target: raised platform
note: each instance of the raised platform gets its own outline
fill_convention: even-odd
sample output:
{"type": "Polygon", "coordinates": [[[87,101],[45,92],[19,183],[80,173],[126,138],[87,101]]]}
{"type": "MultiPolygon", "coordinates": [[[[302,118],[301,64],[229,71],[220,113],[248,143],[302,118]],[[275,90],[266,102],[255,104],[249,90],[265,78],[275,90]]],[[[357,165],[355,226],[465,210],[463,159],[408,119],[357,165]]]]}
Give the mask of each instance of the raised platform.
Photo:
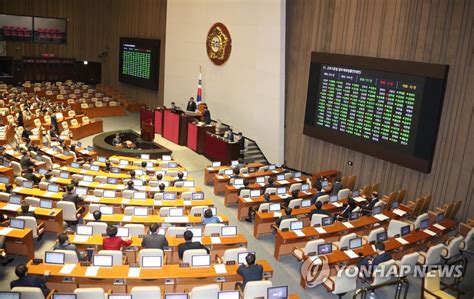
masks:
{"type": "Polygon", "coordinates": [[[93,138],[93,142],[94,150],[100,155],[106,156],[117,155],[121,155],[133,157],[140,157],[141,154],[149,154],[151,158],[155,159],[160,158],[164,155],[171,155],[172,151],[154,142],[149,142],[141,140],[140,136],[137,132],[130,130],[119,130],[115,131],[111,131],[98,135],[93,138]],[[112,143],[116,133],[119,133],[123,142],[129,140],[136,144],[136,148],[132,149],[113,146],[112,143]]]}

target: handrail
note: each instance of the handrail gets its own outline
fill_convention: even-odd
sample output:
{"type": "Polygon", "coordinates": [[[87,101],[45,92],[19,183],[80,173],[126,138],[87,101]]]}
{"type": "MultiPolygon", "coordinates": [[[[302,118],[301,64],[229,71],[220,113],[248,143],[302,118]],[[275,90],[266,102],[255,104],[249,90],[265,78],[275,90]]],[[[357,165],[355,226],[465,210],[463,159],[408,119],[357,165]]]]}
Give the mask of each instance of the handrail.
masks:
{"type": "Polygon", "coordinates": [[[399,299],[401,298],[406,299],[407,297],[409,286],[409,281],[405,278],[407,277],[403,277],[379,285],[373,286],[369,286],[358,289],[356,291],[352,298],[356,299],[358,295],[361,295],[360,299],[365,299],[367,295],[367,292],[376,290],[377,289],[393,285],[397,285],[397,289],[394,297],[395,299],[399,299]],[[404,297],[401,297],[402,293],[402,289],[404,285],[405,286],[405,290],[403,296],[404,297]]]}

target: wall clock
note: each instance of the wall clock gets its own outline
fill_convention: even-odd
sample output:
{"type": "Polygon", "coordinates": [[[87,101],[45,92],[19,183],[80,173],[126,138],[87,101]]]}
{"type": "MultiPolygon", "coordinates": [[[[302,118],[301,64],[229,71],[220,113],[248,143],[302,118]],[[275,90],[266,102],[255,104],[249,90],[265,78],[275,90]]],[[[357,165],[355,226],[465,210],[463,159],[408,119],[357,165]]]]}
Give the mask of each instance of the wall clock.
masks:
{"type": "Polygon", "coordinates": [[[229,58],[231,51],[232,46],[232,42],[230,34],[228,30],[224,24],[220,23],[216,23],[212,25],[207,35],[206,41],[206,45],[207,53],[209,58],[213,63],[217,65],[221,65],[225,63],[229,58]]]}

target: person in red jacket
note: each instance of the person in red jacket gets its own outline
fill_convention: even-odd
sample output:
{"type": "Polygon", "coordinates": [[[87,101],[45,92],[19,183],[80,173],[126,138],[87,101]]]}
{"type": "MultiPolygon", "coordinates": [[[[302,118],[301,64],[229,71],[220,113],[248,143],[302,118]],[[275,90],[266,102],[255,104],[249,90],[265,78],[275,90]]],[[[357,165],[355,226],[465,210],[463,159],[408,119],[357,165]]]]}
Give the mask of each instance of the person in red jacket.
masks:
{"type": "Polygon", "coordinates": [[[104,238],[103,241],[103,246],[102,246],[104,250],[121,250],[122,245],[123,246],[129,246],[132,244],[132,240],[128,239],[124,240],[120,237],[116,236],[118,230],[117,227],[113,226],[108,226],[106,232],[108,237],[104,238]]]}

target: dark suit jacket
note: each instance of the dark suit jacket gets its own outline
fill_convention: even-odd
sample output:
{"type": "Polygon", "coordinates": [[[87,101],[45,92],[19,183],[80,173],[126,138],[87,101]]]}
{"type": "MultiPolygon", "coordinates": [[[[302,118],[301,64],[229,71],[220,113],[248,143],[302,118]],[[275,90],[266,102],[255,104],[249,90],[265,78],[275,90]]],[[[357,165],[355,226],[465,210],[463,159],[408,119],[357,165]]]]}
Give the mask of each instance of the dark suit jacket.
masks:
{"type": "Polygon", "coordinates": [[[318,190],[321,190],[322,188],[322,184],[321,180],[317,180],[315,184],[315,188],[318,190]]]}
{"type": "Polygon", "coordinates": [[[319,214],[329,216],[331,216],[331,214],[327,211],[320,209],[313,209],[310,214],[309,219],[311,220],[313,214],[319,214]]]}
{"type": "Polygon", "coordinates": [[[204,121],[206,124],[210,124],[211,122],[211,116],[209,110],[205,110],[207,111],[204,111],[203,115],[204,119],[204,121]]]}
{"type": "Polygon", "coordinates": [[[316,202],[318,197],[325,195],[326,195],[326,193],[321,191],[317,192],[311,199],[311,203],[314,205],[316,202]]]}
{"type": "Polygon", "coordinates": [[[26,173],[23,177],[28,180],[29,180],[33,181],[35,185],[40,184],[38,183],[42,180],[41,179],[32,173],[26,173]]]}
{"type": "Polygon", "coordinates": [[[341,182],[335,182],[332,187],[331,194],[332,195],[337,195],[340,190],[342,189],[342,185],[341,182]]]}
{"type": "Polygon", "coordinates": [[[83,201],[82,200],[80,196],[74,193],[64,193],[63,196],[63,200],[65,201],[69,201],[74,203],[77,209],[79,203],[83,201]]]}
{"type": "Polygon", "coordinates": [[[165,236],[154,233],[144,236],[142,242],[142,247],[144,248],[148,248],[163,249],[168,246],[168,242],[165,236]]]}
{"type": "Polygon", "coordinates": [[[41,289],[45,297],[48,295],[49,291],[48,287],[46,285],[47,279],[46,277],[36,276],[31,276],[27,275],[26,277],[23,277],[13,281],[10,284],[10,288],[19,287],[37,287],[41,289]]]}
{"type": "Polygon", "coordinates": [[[356,205],[352,206],[351,205],[347,205],[344,209],[342,213],[341,214],[342,217],[347,218],[348,218],[351,212],[357,207],[356,205]]]}
{"type": "Polygon", "coordinates": [[[18,213],[18,216],[24,216],[35,217],[35,216],[34,212],[29,212],[29,211],[24,213],[22,212],[18,213]]]}
{"type": "Polygon", "coordinates": [[[178,254],[180,259],[184,258],[183,257],[184,252],[189,249],[205,249],[209,254],[209,249],[207,248],[199,242],[195,242],[189,241],[191,242],[186,242],[178,245],[178,254]]]}
{"type": "Polygon", "coordinates": [[[31,158],[25,155],[20,159],[20,164],[22,168],[22,169],[26,169],[30,167],[31,166],[35,166],[34,162],[30,159],[31,158]]]}
{"type": "Polygon", "coordinates": [[[186,109],[186,111],[190,111],[194,112],[196,109],[196,102],[192,101],[193,102],[189,101],[188,101],[186,109]]]}
{"type": "Polygon", "coordinates": [[[238,274],[243,277],[243,284],[245,288],[246,283],[252,281],[258,281],[262,280],[263,276],[263,267],[260,265],[256,264],[248,266],[244,265],[240,265],[237,271],[238,274]]]}
{"type": "Polygon", "coordinates": [[[282,221],[286,219],[296,218],[295,216],[291,215],[282,215],[278,220],[277,218],[276,223],[277,227],[279,227],[282,221]]]}
{"type": "Polygon", "coordinates": [[[79,252],[74,244],[70,244],[66,245],[57,244],[52,248],[55,250],[67,250],[74,251],[76,254],[79,261],[81,260],[81,257],[79,252]]]}

